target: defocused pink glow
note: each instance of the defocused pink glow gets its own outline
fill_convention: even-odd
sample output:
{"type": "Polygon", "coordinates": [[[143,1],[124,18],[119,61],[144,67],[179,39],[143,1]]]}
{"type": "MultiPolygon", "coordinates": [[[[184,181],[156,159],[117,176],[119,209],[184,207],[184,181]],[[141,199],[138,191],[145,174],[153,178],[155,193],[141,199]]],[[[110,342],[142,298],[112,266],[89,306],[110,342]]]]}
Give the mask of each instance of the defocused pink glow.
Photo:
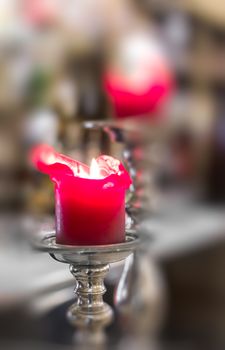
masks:
{"type": "Polygon", "coordinates": [[[53,22],[58,16],[58,12],[59,8],[58,4],[56,0],[23,0],[23,14],[27,21],[31,23],[36,25],[40,25],[53,22]]]}
{"type": "Polygon", "coordinates": [[[103,79],[103,84],[112,106],[115,117],[144,116],[151,116],[158,112],[170,95],[173,89],[173,75],[166,59],[163,54],[150,38],[135,37],[128,40],[127,49],[125,43],[125,51],[120,54],[124,56],[125,64],[119,62],[114,65],[108,67],[103,79]],[[135,52],[139,50],[141,52],[135,52]]]}
{"type": "Polygon", "coordinates": [[[124,81],[122,77],[112,73],[108,73],[105,77],[104,84],[107,92],[112,104],[114,111],[116,117],[125,117],[142,115],[146,115],[154,114],[160,107],[165,101],[171,92],[173,85],[171,76],[169,72],[165,70],[160,72],[154,72],[155,77],[153,79],[149,80],[149,84],[142,89],[142,91],[135,91],[132,86],[128,84],[124,81]]]}

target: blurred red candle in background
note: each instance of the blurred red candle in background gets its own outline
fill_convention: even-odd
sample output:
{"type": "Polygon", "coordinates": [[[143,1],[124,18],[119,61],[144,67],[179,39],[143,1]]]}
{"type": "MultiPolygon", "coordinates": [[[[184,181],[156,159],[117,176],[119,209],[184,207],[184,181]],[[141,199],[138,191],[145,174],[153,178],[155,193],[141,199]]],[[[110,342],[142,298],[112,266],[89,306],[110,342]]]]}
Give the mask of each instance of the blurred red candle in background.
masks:
{"type": "Polygon", "coordinates": [[[112,157],[103,155],[92,161],[91,167],[74,160],[66,156],[59,154],[53,149],[45,144],[32,149],[31,158],[33,163],[40,171],[48,174],[55,185],[55,203],[56,225],[56,242],[60,244],[77,245],[98,245],[118,243],[123,242],[125,238],[125,192],[129,187],[131,183],[130,177],[121,163],[112,157]]]}
{"type": "Polygon", "coordinates": [[[103,85],[112,107],[114,116],[118,118],[134,117],[138,116],[145,117],[155,117],[162,108],[173,90],[174,85],[172,72],[166,57],[161,48],[158,41],[148,32],[140,33],[131,33],[120,40],[113,60],[107,66],[103,78],[103,85]]]}
{"type": "Polygon", "coordinates": [[[111,101],[113,109],[114,115],[119,118],[122,118],[136,116],[148,116],[156,114],[164,103],[172,90],[172,82],[170,79],[169,75],[165,70],[164,72],[160,71],[158,76],[154,77],[155,80],[152,81],[150,77],[148,87],[143,84],[143,88],[139,90],[135,89],[132,85],[128,83],[120,76],[115,73],[110,72],[105,76],[105,80],[104,84],[108,95],[111,101]]]}

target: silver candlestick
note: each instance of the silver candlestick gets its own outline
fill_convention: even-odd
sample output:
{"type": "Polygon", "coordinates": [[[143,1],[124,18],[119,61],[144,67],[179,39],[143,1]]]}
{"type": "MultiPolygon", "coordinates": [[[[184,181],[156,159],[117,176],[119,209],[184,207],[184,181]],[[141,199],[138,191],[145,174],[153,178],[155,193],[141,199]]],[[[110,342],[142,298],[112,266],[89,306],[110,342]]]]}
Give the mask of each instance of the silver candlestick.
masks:
{"type": "Polygon", "coordinates": [[[75,303],[67,310],[67,316],[69,323],[77,328],[76,337],[76,341],[93,344],[100,343],[104,340],[104,328],[111,323],[113,316],[113,312],[111,307],[103,301],[103,296],[106,291],[104,284],[104,279],[109,270],[109,264],[120,261],[128,257],[136,248],[140,240],[133,231],[126,231],[126,242],[116,244],[93,246],[81,246],[61,245],[56,243],[55,232],[48,232],[40,242],[36,242],[35,247],[38,250],[47,252],[56,260],[70,265],[70,271],[76,280],[76,284],[75,293],[77,298],[75,303]]]}

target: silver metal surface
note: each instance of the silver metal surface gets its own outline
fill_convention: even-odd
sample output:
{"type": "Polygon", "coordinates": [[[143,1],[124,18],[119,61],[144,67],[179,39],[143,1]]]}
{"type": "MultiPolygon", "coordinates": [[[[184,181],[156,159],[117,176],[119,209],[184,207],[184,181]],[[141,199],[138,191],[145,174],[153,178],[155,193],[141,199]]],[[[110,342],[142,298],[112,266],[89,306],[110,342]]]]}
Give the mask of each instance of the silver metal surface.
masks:
{"type": "Polygon", "coordinates": [[[37,250],[48,252],[54,259],[60,262],[71,264],[82,265],[98,265],[114,263],[124,259],[132,253],[135,249],[139,243],[139,239],[132,229],[126,232],[126,238],[125,242],[116,244],[105,245],[87,246],[82,246],[62,245],[56,243],[55,235],[54,231],[50,232],[40,241],[35,243],[34,245],[37,250]]]}
{"type": "Polygon", "coordinates": [[[104,327],[110,324],[113,318],[113,312],[110,306],[103,301],[103,295],[105,294],[106,290],[104,283],[104,278],[109,270],[109,265],[95,266],[78,266],[70,265],[70,270],[77,282],[75,290],[77,297],[77,301],[69,309],[67,313],[67,317],[71,325],[75,326],[80,330],[79,334],[79,342],[100,343],[104,340],[104,335],[103,331],[104,327]]]}
{"type": "Polygon", "coordinates": [[[39,242],[35,242],[35,248],[41,251],[47,252],[57,261],[70,264],[70,270],[76,281],[76,286],[75,290],[76,296],[76,301],[69,309],[67,313],[68,322],[77,328],[76,337],[76,341],[81,343],[92,344],[103,343],[104,339],[104,327],[110,324],[113,318],[113,312],[110,306],[103,301],[103,296],[106,291],[104,284],[104,278],[109,269],[109,264],[115,262],[122,260],[129,256],[137,247],[140,241],[133,231],[126,232],[126,238],[125,242],[117,244],[93,246],[81,246],[61,245],[56,243],[54,231],[49,233],[39,242]]]}

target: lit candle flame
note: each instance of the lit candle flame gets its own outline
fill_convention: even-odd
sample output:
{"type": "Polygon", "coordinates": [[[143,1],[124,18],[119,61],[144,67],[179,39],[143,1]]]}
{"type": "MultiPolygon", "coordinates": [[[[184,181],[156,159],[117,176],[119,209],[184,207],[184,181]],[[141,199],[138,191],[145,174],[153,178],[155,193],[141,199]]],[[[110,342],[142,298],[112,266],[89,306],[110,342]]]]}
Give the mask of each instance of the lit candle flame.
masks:
{"type": "Polygon", "coordinates": [[[93,158],[91,162],[90,171],[90,178],[95,179],[101,179],[102,177],[100,173],[100,169],[98,164],[96,160],[93,158]]]}

